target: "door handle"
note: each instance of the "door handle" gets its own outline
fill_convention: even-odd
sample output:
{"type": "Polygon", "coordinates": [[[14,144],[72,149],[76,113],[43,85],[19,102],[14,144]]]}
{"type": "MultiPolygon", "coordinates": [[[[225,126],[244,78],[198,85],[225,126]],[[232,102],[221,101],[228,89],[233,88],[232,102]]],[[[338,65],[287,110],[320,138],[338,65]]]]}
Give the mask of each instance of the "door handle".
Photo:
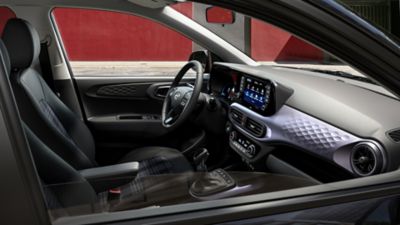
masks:
{"type": "Polygon", "coordinates": [[[154,94],[156,97],[165,98],[171,86],[167,85],[163,85],[165,86],[159,86],[155,89],[154,94]]]}

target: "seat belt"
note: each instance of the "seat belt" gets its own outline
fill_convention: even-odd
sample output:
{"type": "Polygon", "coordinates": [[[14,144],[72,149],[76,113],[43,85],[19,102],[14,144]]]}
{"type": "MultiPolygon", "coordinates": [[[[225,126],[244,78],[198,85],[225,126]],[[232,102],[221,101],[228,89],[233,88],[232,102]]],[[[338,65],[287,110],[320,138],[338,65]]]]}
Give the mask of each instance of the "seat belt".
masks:
{"type": "Polygon", "coordinates": [[[54,93],[58,93],[57,92],[55,85],[55,81],[54,79],[50,61],[48,49],[48,42],[46,41],[41,43],[41,48],[39,56],[39,60],[43,79],[44,79],[47,84],[51,89],[54,93]]]}

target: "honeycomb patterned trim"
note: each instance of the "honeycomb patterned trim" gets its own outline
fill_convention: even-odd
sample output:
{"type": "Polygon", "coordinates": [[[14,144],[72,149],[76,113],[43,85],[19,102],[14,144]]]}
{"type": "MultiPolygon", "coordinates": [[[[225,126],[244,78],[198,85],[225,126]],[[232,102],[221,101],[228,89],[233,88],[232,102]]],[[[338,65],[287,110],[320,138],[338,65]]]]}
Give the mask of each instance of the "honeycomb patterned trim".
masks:
{"type": "Polygon", "coordinates": [[[102,87],[97,90],[96,94],[102,96],[111,96],[126,97],[130,97],[135,96],[136,92],[136,87],[132,85],[115,85],[113,86],[106,86],[102,87]]]}

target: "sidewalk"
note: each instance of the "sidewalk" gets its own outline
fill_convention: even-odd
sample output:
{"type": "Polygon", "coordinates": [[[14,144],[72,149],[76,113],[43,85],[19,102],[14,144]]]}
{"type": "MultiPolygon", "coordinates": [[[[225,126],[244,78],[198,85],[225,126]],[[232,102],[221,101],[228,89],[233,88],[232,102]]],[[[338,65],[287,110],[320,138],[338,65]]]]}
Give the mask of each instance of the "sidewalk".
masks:
{"type": "MultiPolygon", "coordinates": [[[[146,61],[138,62],[131,62],[113,61],[104,62],[102,61],[94,62],[75,61],[70,63],[75,76],[173,76],[188,62],[144,62],[146,61]]],[[[265,62],[259,62],[263,65],[266,65],[301,68],[311,68],[321,70],[341,71],[355,75],[362,76],[362,74],[348,66],[344,65],[327,65],[309,64],[287,63],[265,62]]]]}

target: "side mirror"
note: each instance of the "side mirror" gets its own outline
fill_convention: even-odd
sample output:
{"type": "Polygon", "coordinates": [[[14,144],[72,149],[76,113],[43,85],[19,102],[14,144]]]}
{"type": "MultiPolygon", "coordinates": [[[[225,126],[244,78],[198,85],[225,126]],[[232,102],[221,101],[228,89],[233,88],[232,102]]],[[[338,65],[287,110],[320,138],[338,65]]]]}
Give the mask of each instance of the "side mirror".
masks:
{"type": "Polygon", "coordinates": [[[225,24],[233,24],[235,21],[234,13],[230,10],[218,7],[210,7],[206,9],[206,20],[208,23],[225,24]]]}

